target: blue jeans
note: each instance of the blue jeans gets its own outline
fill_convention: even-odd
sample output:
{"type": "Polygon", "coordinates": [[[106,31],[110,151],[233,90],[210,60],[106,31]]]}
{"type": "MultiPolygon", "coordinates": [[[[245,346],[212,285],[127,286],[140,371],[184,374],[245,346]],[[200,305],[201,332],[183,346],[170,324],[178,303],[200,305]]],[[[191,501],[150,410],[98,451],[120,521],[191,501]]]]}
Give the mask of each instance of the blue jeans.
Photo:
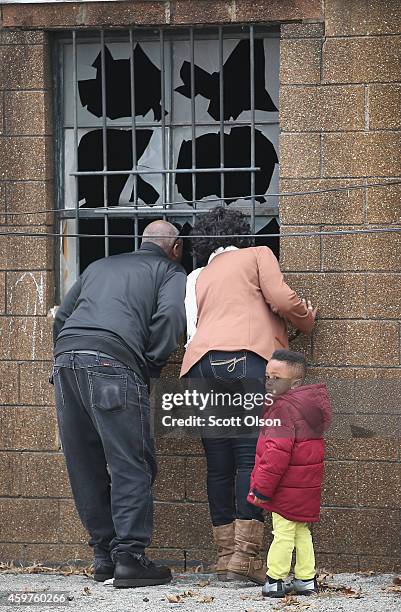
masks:
{"type": "Polygon", "coordinates": [[[138,375],[119,361],[96,355],[72,352],[64,353],[56,357],[53,370],[58,424],[70,482],[77,510],[84,526],[90,535],[90,543],[94,548],[94,557],[106,558],[120,551],[142,552],[150,544],[153,525],[153,502],[151,488],[157,472],[154,447],[150,432],[148,388],[138,375]]]}
{"type": "MultiPolygon", "coordinates": [[[[207,464],[207,490],[210,514],[214,527],[228,524],[237,519],[249,520],[255,519],[263,522],[263,511],[247,502],[250,484],[250,477],[255,461],[257,438],[239,437],[237,438],[203,438],[202,441],[205,452],[207,464]]],[[[251,352],[245,351],[210,351],[190,369],[185,377],[229,380],[235,382],[244,379],[258,379],[262,382],[265,376],[266,362],[263,358],[251,352]]]]}

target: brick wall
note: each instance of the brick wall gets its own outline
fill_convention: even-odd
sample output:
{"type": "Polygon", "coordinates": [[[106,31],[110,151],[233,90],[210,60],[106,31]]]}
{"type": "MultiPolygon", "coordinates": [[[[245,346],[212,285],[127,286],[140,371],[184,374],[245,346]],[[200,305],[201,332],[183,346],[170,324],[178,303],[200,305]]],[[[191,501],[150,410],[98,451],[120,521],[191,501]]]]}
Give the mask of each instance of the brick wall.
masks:
{"type": "MultiPolygon", "coordinates": [[[[401,175],[400,140],[401,115],[399,59],[401,35],[401,12],[399,3],[376,0],[326,0],[324,25],[286,25],[282,26],[280,119],[282,131],[280,143],[281,192],[328,189],[338,186],[363,185],[397,177],[401,175]]],[[[319,305],[320,318],[312,338],[300,343],[314,364],[313,374],[321,379],[352,380],[382,378],[400,378],[400,322],[401,314],[400,271],[401,235],[396,234],[359,235],[288,238],[282,240],[282,264],[291,285],[319,305]]],[[[328,443],[322,519],[314,531],[320,563],[328,567],[393,570],[400,565],[400,520],[401,490],[400,441],[386,433],[386,438],[370,439],[333,438],[328,443]]],[[[281,198],[280,211],[283,233],[380,227],[399,222],[401,217],[400,186],[281,198]]],[[[375,427],[390,428],[395,415],[388,414],[387,397],[370,406],[376,412],[375,427]]],[[[369,410],[346,398],[336,410],[354,415],[369,410]]]]}
{"type": "MultiPolygon", "coordinates": [[[[171,24],[282,21],[280,114],[282,130],[280,145],[282,191],[312,190],[380,181],[399,176],[400,82],[396,55],[399,48],[401,11],[398,3],[382,0],[301,0],[290,2],[253,0],[201,1],[159,1],[2,7],[0,39],[0,230],[43,233],[54,226],[51,214],[17,214],[53,208],[52,97],[47,30],[74,27],[126,26],[132,24],[171,24]]],[[[0,523],[0,560],[56,563],[91,558],[84,533],[76,517],[58,441],[52,391],[47,382],[51,356],[50,326],[45,314],[54,303],[53,244],[50,238],[0,237],[0,514],[7,519],[0,523]]],[[[312,338],[293,344],[305,350],[314,365],[314,376],[354,380],[374,376],[400,377],[400,238],[399,234],[282,239],[281,262],[291,284],[320,305],[320,321],[312,338]]],[[[381,439],[332,439],[328,445],[322,522],[314,529],[319,565],[334,569],[370,569],[393,570],[400,566],[400,442],[389,437],[381,439]]],[[[155,532],[151,556],[188,568],[213,556],[205,491],[205,468],[202,450],[197,442],[169,444],[157,442],[159,473],[156,485],[155,532]]],[[[400,221],[400,187],[393,187],[281,198],[280,211],[283,232],[323,229],[377,227],[400,221]]],[[[178,350],[164,376],[176,376],[181,356],[178,350]]],[[[374,406],[387,421],[385,401],[374,406]]],[[[350,399],[348,413],[357,410],[350,399]]],[[[266,543],[270,526],[267,520],[266,543]]]]}
{"type": "Polygon", "coordinates": [[[12,32],[0,29],[0,210],[1,232],[33,232],[39,234],[37,238],[0,236],[0,356],[0,385],[1,389],[0,428],[0,512],[3,518],[0,530],[0,555],[2,559],[28,560],[33,554],[41,559],[44,542],[51,544],[62,541],[60,516],[64,508],[58,498],[70,496],[65,474],[63,458],[58,452],[59,448],[53,399],[48,383],[51,354],[50,328],[46,315],[54,301],[53,246],[51,239],[39,236],[53,228],[53,215],[28,213],[53,208],[52,180],[53,176],[52,151],[52,100],[49,50],[44,32],[12,32]],[[16,214],[4,216],[4,212],[16,214]]]}

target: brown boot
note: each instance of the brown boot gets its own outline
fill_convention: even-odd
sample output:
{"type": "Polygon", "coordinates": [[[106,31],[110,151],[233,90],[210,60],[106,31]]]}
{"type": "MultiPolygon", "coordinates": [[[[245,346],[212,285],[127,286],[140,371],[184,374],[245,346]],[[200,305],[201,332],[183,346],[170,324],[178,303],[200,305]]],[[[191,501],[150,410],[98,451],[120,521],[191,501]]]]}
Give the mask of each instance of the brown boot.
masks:
{"type": "Polygon", "coordinates": [[[214,540],[217,546],[217,551],[218,559],[216,564],[213,569],[218,575],[218,579],[221,581],[228,581],[226,574],[229,561],[234,553],[234,521],[232,523],[225,525],[213,527],[213,534],[214,540]]]}
{"type": "Polygon", "coordinates": [[[235,552],[229,562],[227,570],[227,577],[231,579],[254,582],[258,584],[263,585],[266,579],[266,566],[265,562],[259,555],[261,551],[263,539],[264,525],[261,521],[255,520],[243,520],[237,519],[235,522],[235,552]]]}

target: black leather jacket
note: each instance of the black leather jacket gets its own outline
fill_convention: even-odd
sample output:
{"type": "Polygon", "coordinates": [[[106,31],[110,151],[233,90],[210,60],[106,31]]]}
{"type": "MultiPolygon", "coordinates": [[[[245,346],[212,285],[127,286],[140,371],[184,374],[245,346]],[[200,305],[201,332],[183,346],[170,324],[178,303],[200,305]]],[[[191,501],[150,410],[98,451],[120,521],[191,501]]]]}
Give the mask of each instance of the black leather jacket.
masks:
{"type": "Polygon", "coordinates": [[[182,266],[171,261],[158,245],[146,241],[136,252],[108,257],[92,263],[82,274],[67,294],[57,311],[53,328],[55,356],[63,352],[75,350],[93,350],[105,353],[125,363],[146,381],[151,376],[157,376],[171,354],[177,347],[186,323],[184,300],[186,284],[186,274],[182,266]]]}

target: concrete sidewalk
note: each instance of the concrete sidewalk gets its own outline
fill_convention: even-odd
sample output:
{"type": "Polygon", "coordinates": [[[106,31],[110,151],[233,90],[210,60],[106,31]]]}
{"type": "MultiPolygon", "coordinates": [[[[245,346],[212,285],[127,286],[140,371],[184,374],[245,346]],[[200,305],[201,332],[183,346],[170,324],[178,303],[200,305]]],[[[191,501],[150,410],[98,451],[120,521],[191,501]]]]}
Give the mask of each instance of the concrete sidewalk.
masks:
{"type": "Polygon", "coordinates": [[[19,607],[17,603],[7,603],[6,592],[32,592],[47,593],[50,598],[52,592],[65,592],[68,601],[64,606],[41,603],[21,607],[24,612],[36,612],[44,610],[61,612],[68,609],[74,612],[131,612],[142,611],[151,612],[203,610],[213,612],[259,612],[267,610],[309,610],[313,612],[384,612],[401,610],[401,587],[393,585],[393,575],[385,574],[376,575],[348,574],[324,575],[322,590],[319,595],[308,597],[298,597],[288,596],[286,600],[261,598],[261,588],[251,584],[231,583],[219,583],[215,575],[205,574],[175,574],[173,582],[164,586],[120,590],[94,582],[89,576],[75,575],[13,573],[1,572],[0,577],[0,610],[10,611],[19,607]]]}

